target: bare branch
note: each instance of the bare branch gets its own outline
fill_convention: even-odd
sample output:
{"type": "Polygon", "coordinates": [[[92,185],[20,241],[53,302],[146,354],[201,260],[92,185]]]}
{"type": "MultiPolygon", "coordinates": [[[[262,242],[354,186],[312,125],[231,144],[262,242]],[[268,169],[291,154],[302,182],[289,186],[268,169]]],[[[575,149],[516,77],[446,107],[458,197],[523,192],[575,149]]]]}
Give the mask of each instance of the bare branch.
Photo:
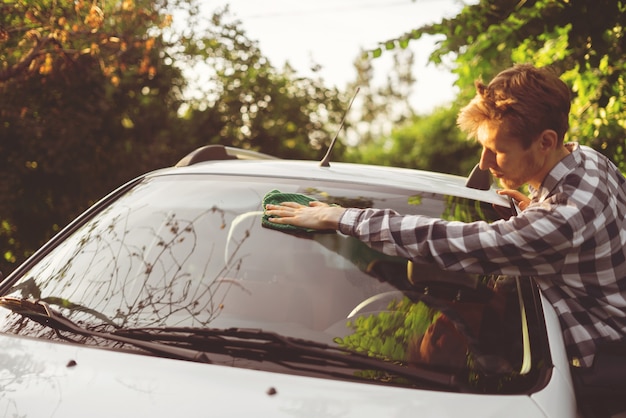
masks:
{"type": "Polygon", "coordinates": [[[47,45],[55,41],[52,37],[47,37],[42,39],[37,38],[33,47],[20,61],[4,70],[0,72],[0,83],[5,82],[17,76],[28,68],[34,60],[45,52],[44,50],[47,45]]]}

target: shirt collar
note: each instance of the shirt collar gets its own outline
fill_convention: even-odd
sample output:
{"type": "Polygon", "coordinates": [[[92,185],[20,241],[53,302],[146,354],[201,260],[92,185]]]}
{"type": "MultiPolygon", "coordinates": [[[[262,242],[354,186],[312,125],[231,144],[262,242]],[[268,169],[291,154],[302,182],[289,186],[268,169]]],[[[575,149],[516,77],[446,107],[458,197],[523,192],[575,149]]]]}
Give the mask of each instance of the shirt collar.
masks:
{"type": "Polygon", "coordinates": [[[565,176],[581,163],[580,148],[579,144],[575,142],[564,143],[565,147],[569,149],[570,153],[562,159],[555,165],[544,179],[540,187],[536,189],[529,185],[529,189],[532,200],[543,201],[561,181],[565,176]]]}

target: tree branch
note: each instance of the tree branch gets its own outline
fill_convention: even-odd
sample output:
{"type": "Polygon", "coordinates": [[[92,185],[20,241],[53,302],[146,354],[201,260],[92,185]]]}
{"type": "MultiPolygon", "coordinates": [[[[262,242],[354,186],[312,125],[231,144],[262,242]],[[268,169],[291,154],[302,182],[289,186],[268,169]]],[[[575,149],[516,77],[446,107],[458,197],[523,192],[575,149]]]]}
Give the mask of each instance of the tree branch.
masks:
{"type": "Polygon", "coordinates": [[[5,71],[0,71],[0,83],[5,82],[15,77],[26,70],[31,64],[35,59],[43,53],[43,49],[50,43],[55,41],[52,37],[47,37],[42,40],[37,39],[33,47],[20,61],[4,70],[5,71]]]}

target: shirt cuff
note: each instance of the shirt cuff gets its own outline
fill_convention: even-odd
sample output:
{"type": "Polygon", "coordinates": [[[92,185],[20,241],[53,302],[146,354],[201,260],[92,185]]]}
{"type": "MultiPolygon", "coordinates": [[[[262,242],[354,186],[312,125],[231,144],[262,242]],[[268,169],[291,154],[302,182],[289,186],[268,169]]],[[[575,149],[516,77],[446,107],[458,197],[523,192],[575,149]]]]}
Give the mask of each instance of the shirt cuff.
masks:
{"type": "Polygon", "coordinates": [[[342,233],[347,235],[351,235],[362,213],[362,209],[351,208],[347,208],[343,213],[339,220],[339,225],[338,230],[342,233]]]}

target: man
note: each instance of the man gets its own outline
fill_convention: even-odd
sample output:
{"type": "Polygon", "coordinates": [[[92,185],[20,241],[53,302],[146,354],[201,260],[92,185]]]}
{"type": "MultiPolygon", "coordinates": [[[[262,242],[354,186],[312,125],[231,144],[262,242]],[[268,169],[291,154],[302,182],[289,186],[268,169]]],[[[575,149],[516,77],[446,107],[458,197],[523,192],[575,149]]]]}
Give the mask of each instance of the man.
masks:
{"type": "Polygon", "coordinates": [[[487,85],[476,82],[477,95],[459,114],[458,123],[461,129],[483,146],[480,168],[491,172],[506,189],[499,192],[516,200],[523,211],[517,216],[490,224],[483,222],[466,223],[450,222],[417,215],[401,215],[390,210],[331,207],[319,202],[306,206],[290,203],[267,206],[266,213],[273,222],[317,229],[333,229],[358,238],[376,250],[421,262],[434,262],[444,269],[477,273],[533,276],[559,316],[569,357],[575,374],[601,373],[593,368],[596,353],[607,342],[626,342],[626,179],[608,159],[591,149],[574,143],[563,143],[569,126],[570,94],[568,87],[550,70],[525,64],[515,66],[500,73],[487,85]],[[526,183],[530,187],[530,199],[515,190],[526,183]]]}

